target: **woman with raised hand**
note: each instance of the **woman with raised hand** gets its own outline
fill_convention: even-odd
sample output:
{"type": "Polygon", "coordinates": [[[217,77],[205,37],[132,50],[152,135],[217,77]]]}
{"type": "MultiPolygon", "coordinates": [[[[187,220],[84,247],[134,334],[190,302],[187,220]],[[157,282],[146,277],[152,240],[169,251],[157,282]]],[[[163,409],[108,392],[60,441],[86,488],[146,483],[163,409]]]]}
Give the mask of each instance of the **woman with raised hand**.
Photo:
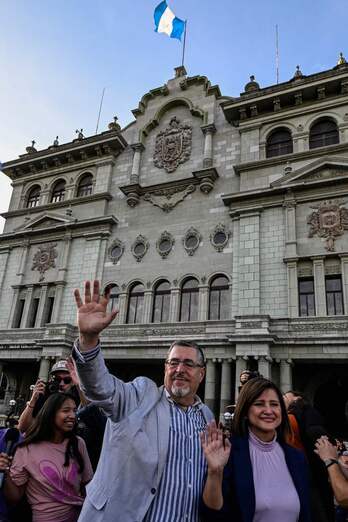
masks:
{"type": "Polygon", "coordinates": [[[304,455],[284,442],[289,429],[289,425],[285,406],[280,390],[269,380],[262,378],[254,378],[243,386],[237,402],[233,423],[233,433],[230,441],[223,439],[223,434],[214,423],[209,425],[207,430],[201,435],[201,439],[208,466],[207,476],[203,496],[201,515],[204,522],[310,522],[309,498],[307,466],[304,455]]]}
{"type": "Polygon", "coordinates": [[[78,518],[84,499],[84,486],[91,480],[93,473],[84,441],[75,434],[76,420],[76,404],[74,396],[62,393],[55,393],[48,398],[26,434],[26,438],[18,447],[11,463],[9,461],[9,470],[5,479],[5,495],[9,502],[16,504],[25,493],[31,507],[33,515],[33,522],[76,522],[78,518]]]}

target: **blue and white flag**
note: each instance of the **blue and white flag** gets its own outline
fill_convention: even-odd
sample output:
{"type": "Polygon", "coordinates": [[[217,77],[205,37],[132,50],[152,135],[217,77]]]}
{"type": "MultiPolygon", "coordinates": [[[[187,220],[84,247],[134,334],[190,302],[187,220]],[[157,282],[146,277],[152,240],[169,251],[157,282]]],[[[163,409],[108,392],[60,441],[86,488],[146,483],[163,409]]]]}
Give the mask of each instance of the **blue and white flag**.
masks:
{"type": "Polygon", "coordinates": [[[185,29],[185,21],[177,18],[167,5],[166,1],[164,0],[155,8],[154,15],[155,27],[155,31],[161,33],[165,33],[172,38],[176,38],[180,40],[183,33],[185,29]]]}

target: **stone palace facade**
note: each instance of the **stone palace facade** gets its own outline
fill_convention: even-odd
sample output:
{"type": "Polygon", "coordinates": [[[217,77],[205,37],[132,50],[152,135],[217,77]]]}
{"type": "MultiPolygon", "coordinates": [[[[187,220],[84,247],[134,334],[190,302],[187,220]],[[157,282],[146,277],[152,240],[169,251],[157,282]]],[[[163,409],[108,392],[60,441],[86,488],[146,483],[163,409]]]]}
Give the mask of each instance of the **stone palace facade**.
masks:
{"type": "Polygon", "coordinates": [[[2,373],[0,385],[0,411],[5,413],[11,398],[28,397],[30,384],[39,376],[46,380],[52,363],[68,354],[76,334],[73,289],[87,279],[100,278],[104,288],[111,286],[111,305],[119,307],[118,318],[102,337],[104,355],[112,372],[127,380],[144,373],[161,383],[166,349],[174,339],[192,339],[206,348],[207,376],[200,393],[217,414],[234,401],[240,373],[245,367],[256,369],[279,384],[283,390],[294,387],[304,391],[324,413],[330,428],[338,434],[345,430],[345,408],[348,398],[348,73],[348,65],[341,54],[338,64],[329,70],[306,76],[298,68],[290,81],[263,88],[252,77],[239,97],[225,96],[203,76],[188,77],[183,67],[175,68],[175,78],[145,94],[133,113],[135,120],[122,130],[115,119],[107,131],[85,138],[82,129],[71,143],[59,144],[58,139],[45,150],[36,150],[34,141],[19,158],[4,164],[2,170],[12,181],[13,191],[4,230],[0,238],[0,354],[2,373]]]}

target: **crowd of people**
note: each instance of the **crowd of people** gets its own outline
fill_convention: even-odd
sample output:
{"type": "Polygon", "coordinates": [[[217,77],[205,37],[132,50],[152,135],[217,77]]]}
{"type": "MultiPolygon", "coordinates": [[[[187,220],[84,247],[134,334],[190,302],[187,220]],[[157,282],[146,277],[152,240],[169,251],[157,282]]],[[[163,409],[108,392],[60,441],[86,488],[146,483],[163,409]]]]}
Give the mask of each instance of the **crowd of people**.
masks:
{"type": "Polygon", "coordinates": [[[242,372],[238,400],[228,415],[228,426],[216,424],[213,414],[197,395],[198,388],[205,376],[205,355],[201,347],[191,341],[177,340],[169,348],[165,362],[163,386],[159,387],[150,379],[141,376],[128,384],[109,373],[101,353],[100,334],[115,318],[117,311],[108,311],[108,295],[100,295],[99,281],[86,281],[83,296],[75,289],[79,337],[74,344],[71,357],[53,365],[48,383],[38,380],[20,417],[0,433],[0,522],[273,522],[348,522],[348,451],[343,442],[331,440],[320,415],[299,391],[290,390],[283,395],[273,382],[250,370],[242,372]]]}

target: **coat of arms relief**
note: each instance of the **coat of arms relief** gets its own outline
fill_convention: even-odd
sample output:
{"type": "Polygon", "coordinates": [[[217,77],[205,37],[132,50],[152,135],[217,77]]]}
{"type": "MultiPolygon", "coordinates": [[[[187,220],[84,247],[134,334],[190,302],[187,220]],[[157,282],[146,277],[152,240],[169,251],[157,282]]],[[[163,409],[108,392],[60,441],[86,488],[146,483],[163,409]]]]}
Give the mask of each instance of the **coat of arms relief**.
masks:
{"type": "Polygon", "coordinates": [[[181,124],[179,120],[174,116],[170,121],[169,126],[158,134],[156,138],[154,157],[154,165],[159,168],[164,168],[169,173],[175,171],[179,165],[183,163],[189,159],[191,153],[192,143],[192,126],[181,124]]]}
{"type": "Polygon", "coordinates": [[[57,244],[53,243],[54,244],[43,245],[45,246],[39,246],[33,258],[33,264],[31,270],[37,270],[40,274],[39,282],[43,281],[45,276],[45,272],[51,268],[53,268],[56,266],[55,261],[58,255],[56,248],[57,244]]]}
{"type": "Polygon", "coordinates": [[[310,226],[309,234],[307,235],[311,238],[315,235],[326,239],[325,249],[330,252],[335,251],[335,239],[343,234],[345,230],[348,230],[348,209],[343,207],[343,203],[335,201],[326,201],[318,205],[312,207],[315,211],[308,216],[307,222],[310,226]]]}

